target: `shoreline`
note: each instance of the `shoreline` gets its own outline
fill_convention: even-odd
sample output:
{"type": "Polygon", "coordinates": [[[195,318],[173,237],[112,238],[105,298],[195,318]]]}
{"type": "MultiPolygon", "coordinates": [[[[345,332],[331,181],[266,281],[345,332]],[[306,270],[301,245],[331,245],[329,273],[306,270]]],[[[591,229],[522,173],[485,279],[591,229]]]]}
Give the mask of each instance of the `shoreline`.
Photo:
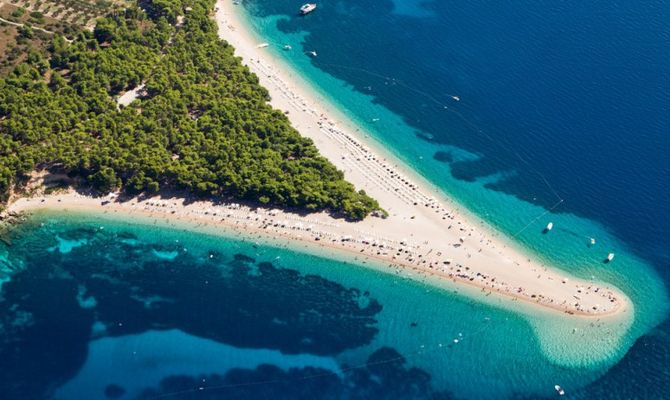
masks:
{"type": "MultiPolygon", "coordinates": [[[[256,44],[262,41],[245,23],[231,1],[218,0],[215,17],[219,27],[219,36],[235,47],[235,53],[259,78],[260,83],[269,91],[273,107],[286,112],[292,124],[303,136],[311,138],[321,153],[345,173],[345,179],[378,200],[381,206],[389,212],[389,220],[371,222],[370,218],[358,224],[371,232],[381,227],[386,233],[397,231],[415,232],[422,245],[443,247],[457,265],[477,264],[478,272],[515,280],[524,291],[539,274],[550,274],[549,280],[560,282],[574,280],[568,273],[556,268],[547,269],[545,264],[537,261],[538,257],[473,214],[419,174],[411,169],[358,126],[307,83],[302,81],[290,65],[256,44]],[[499,268],[473,260],[475,250],[479,254],[486,251],[489,263],[492,259],[499,268]],[[512,265],[522,277],[511,277],[509,273],[499,269],[512,265]],[[458,251],[462,247],[472,247],[470,242],[473,235],[481,240],[467,251],[458,251]],[[450,245],[434,244],[435,238],[444,238],[450,245]]],[[[583,303],[575,307],[573,301],[587,303],[583,298],[583,290],[573,293],[564,293],[560,302],[577,309],[585,308],[583,303]]],[[[616,308],[622,310],[632,308],[632,304],[620,290],[612,288],[620,304],[616,308]]],[[[594,301],[586,306],[592,312],[582,312],[586,315],[603,315],[602,310],[597,311],[602,305],[594,301]]],[[[593,286],[593,282],[581,281],[582,287],[593,286]]],[[[543,291],[554,291],[539,284],[543,291]]]]}
{"type": "MultiPolygon", "coordinates": [[[[176,223],[184,222],[196,229],[201,226],[211,233],[223,236],[227,233],[234,233],[244,239],[265,241],[272,244],[305,245],[293,250],[299,251],[305,248],[312,254],[323,256],[327,253],[339,253],[359,264],[377,263],[382,271],[391,274],[404,270],[408,272],[407,278],[419,281],[421,277],[437,279],[443,283],[470,291],[467,296],[480,301],[494,293],[501,300],[518,301],[542,309],[578,317],[590,318],[617,317],[628,310],[628,303],[619,298],[614,302],[618,306],[592,312],[549,302],[550,297],[543,294],[534,298],[525,291],[519,292],[512,291],[503,283],[486,283],[485,279],[473,279],[464,267],[456,264],[446,265],[439,263],[440,256],[424,254],[425,248],[412,244],[380,238],[346,235],[355,224],[336,220],[324,213],[303,216],[279,210],[250,207],[234,203],[214,203],[207,201],[187,201],[182,198],[165,198],[158,196],[141,200],[135,198],[120,202],[116,193],[100,198],[83,195],[71,190],[65,193],[19,198],[8,207],[6,212],[22,213],[44,210],[114,214],[122,214],[128,217],[142,217],[174,227],[176,223]]],[[[613,297],[613,292],[603,289],[596,292],[590,292],[590,296],[602,299],[613,297]]],[[[587,288],[571,282],[576,287],[587,288]]]]}
{"type": "Polygon", "coordinates": [[[493,293],[495,298],[518,300],[537,309],[590,318],[633,315],[633,304],[620,290],[606,283],[576,279],[560,269],[548,267],[481,220],[470,215],[464,208],[395,157],[372,139],[362,140],[359,136],[366,132],[296,76],[295,72],[261,48],[248,30],[234,28],[243,24],[236,20],[232,2],[219,0],[215,11],[220,37],[232,45],[236,54],[268,91],[274,108],[285,112],[291,123],[303,136],[312,139],[319,152],[345,173],[345,179],[375,198],[389,214],[387,218],[371,216],[357,223],[336,219],[325,213],[302,214],[234,203],[214,203],[210,201],[188,201],[183,198],[151,198],[119,202],[117,193],[98,199],[71,191],[64,193],[31,198],[20,198],[8,205],[7,212],[20,212],[47,208],[68,211],[114,212],[163,219],[168,222],[181,220],[278,240],[301,244],[320,250],[344,252],[356,259],[375,260],[396,271],[400,269],[438,278],[442,282],[473,289],[470,298],[484,302],[493,293]]]}
{"type": "MultiPolygon", "coordinates": [[[[549,262],[542,254],[514,240],[499,228],[471,210],[465,205],[413,168],[400,155],[389,148],[365,127],[358,122],[343,109],[317,86],[313,86],[299,76],[298,71],[291,64],[275,54],[271,54],[265,46],[265,39],[254,30],[236,8],[244,7],[228,0],[217,0],[214,12],[219,29],[219,37],[234,46],[236,56],[241,57],[244,65],[257,75],[263,86],[267,89],[274,85],[264,79],[266,73],[270,73],[277,84],[296,93],[309,104],[311,108],[319,110],[326,116],[330,126],[344,134],[348,140],[353,140],[372,154],[387,167],[391,167],[399,175],[417,184],[430,200],[446,203],[451,207],[451,211],[478,229],[486,232],[488,236],[493,237],[505,247],[536,259],[542,259],[541,263],[549,262]],[[270,71],[264,70],[257,70],[254,61],[269,67],[270,71]],[[241,47],[247,55],[253,54],[247,57],[241,56],[241,47]],[[238,31],[234,26],[244,27],[238,31]],[[221,32],[227,29],[226,36],[221,32]],[[281,82],[276,81],[277,76],[281,82]]],[[[301,130],[294,122],[289,112],[286,116],[292,121],[292,125],[305,137],[312,139],[322,155],[331,143],[324,142],[323,146],[319,145],[320,136],[312,131],[310,126],[307,130],[301,130]]],[[[345,173],[345,179],[352,182],[348,173],[353,171],[346,163],[339,162],[338,157],[325,157],[345,173]]],[[[270,104],[281,111],[292,111],[290,105],[286,109],[278,107],[280,103],[272,96],[270,104]]],[[[367,184],[360,186],[356,184],[357,189],[363,187],[369,195],[367,184]]],[[[552,266],[556,270],[569,274],[558,267],[552,266]]],[[[308,109],[295,109],[300,112],[308,109]]]]}
{"type": "MultiPolygon", "coordinates": [[[[491,237],[495,237],[503,246],[533,258],[543,258],[543,255],[515,241],[482,217],[471,211],[462,203],[407,164],[400,155],[388,148],[375,136],[349,116],[316,87],[303,80],[292,66],[280,57],[267,52],[267,48],[257,47],[264,41],[234,9],[242,6],[233,4],[227,0],[216,0],[215,17],[219,27],[219,37],[234,46],[236,56],[241,57],[244,65],[257,75],[262,84],[271,94],[275,91],[269,89],[274,84],[263,74],[267,71],[258,71],[254,63],[247,63],[247,57],[241,56],[241,49],[252,54],[248,59],[258,61],[270,67],[274,80],[278,75],[284,89],[289,88],[303,98],[313,108],[323,111],[323,115],[328,115],[329,126],[339,131],[376,156],[376,160],[395,170],[397,174],[417,184],[429,199],[446,203],[451,207],[451,211],[491,237]],[[238,31],[234,26],[244,27],[238,31]],[[228,30],[224,36],[222,30],[228,30]]],[[[333,144],[326,141],[321,145],[321,136],[310,128],[301,130],[292,119],[294,116],[287,114],[294,127],[305,137],[312,139],[322,155],[333,144]]],[[[353,183],[349,173],[353,171],[347,164],[342,162],[336,157],[325,157],[345,173],[345,179],[353,183]]],[[[278,106],[283,103],[272,96],[270,104],[282,111],[293,111],[290,106],[285,109],[278,106]]],[[[355,185],[357,189],[364,188],[369,195],[368,184],[355,185]]],[[[559,272],[570,273],[555,267],[559,272]]],[[[385,205],[380,202],[383,209],[385,205]]]]}

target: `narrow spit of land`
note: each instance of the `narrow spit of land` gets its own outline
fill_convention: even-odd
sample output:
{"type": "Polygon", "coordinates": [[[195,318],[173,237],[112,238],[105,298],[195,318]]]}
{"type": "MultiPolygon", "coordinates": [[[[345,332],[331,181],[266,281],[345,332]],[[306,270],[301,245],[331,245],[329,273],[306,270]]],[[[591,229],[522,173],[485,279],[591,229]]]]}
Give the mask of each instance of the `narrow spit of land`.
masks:
{"type": "Polygon", "coordinates": [[[306,217],[267,210],[248,210],[234,209],[231,216],[239,214],[240,224],[345,249],[387,261],[392,265],[403,266],[480,288],[484,294],[492,292],[571,314],[594,316],[610,315],[628,311],[632,307],[626,296],[616,288],[576,279],[561,271],[545,265],[469,214],[454,202],[440,194],[435,194],[433,187],[404,166],[389,153],[374,143],[366,143],[361,130],[308,86],[302,79],[266,48],[257,46],[263,39],[256,39],[240,18],[234,2],[222,0],[217,3],[215,16],[221,38],[229,42],[250,69],[257,74],[262,85],[268,89],[274,107],[286,112],[293,125],[305,136],[313,139],[320,152],[344,172],[346,179],[378,200],[390,215],[385,219],[371,217],[361,222],[352,223],[335,220],[323,214],[306,217]]]}

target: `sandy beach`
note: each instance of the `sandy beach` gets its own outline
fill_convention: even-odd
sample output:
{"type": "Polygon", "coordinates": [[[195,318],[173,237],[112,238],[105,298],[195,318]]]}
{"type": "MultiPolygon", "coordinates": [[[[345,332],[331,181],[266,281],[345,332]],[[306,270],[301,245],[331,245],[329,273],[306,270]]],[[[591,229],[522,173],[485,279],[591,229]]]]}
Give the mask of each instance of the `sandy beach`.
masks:
{"type": "MultiPolygon", "coordinates": [[[[304,216],[280,210],[252,207],[236,203],[214,203],[207,201],[192,201],[177,197],[136,198],[119,201],[118,194],[97,198],[71,190],[56,194],[19,198],[7,209],[7,213],[20,213],[47,209],[64,212],[79,212],[102,213],[159,222],[178,228],[182,222],[195,227],[205,227],[237,234],[244,239],[284,243],[303,244],[310,247],[313,253],[330,255],[334,252],[343,252],[352,256],[360,263],[370,261],[381,261],[389,273],[408,272],[407,276],[420,280],[432,277],[471,288],[470,294],[485,296],[497,295],[512,301],[520,300],[546,309],[579,316],[613,316],[626,312],[629,306],[628,300],[613,289],[579,281],[557,271],[528,262],[525,267],[506,258],[517,255],[513,249],[503,248],[495,255],[491,251],[495,242],[480,243],[483,249],[489,246],[489,251],[473,252],[472,235],[451,250],[435,243],[420,230],[415,234],[402,227],[402,219],[390,219],[369,218],[361,223],[352,223],[333,218],[323,212],[304,216]],[[402,237],[392,232],[405,232],[409,238],[402,237]],[[383,232],[378,228],[390,229],[383,232]]],[[[433,228],[425,221],[426,228],[433,228]]]]}
{"type": "Polygon", "coordinates": [[[58,210],[93,210],[131,214],[140,214],[169,221],[181,220],[231,230],[282,238],[320,248],[334,249],[383,262],[392,270],[404,268],[426,276],[432,276],[477,289],[480,296],[501,296],[507,300],[520,301],[562,313],[598,318],[632,312],[632,303],[618,288],[577,279],[562,271],[543,264],[533,256],[513,244],[502,235],[467,213],[456,203],[436,192],[432,186],[375,143],[366,143],[364,134],[339,112],[326,103],[279,60],[274,57],[248,32],[236,17],[233,2],[218,1],[215,17],[218,24],[220,37],[235,47],[236,53],[251,70],[258,75],[260,82],[270,93],[274,107],[285,112],[292,123],[303,135],[312,139],[321,153],[345,173],[346,179],[375,198],[390,215],[386,218],[372,216],[355,223],[333,218],[325,213],[302,215],[271,209],[251,207],[233,203],[188,202],[175,198],[155,198],[117,202],[115,194],[102,198],[93,198],[70,191],[66,193],[18,199],[9,206],[9,211],[19,212],[47,208],[58,210]]]}

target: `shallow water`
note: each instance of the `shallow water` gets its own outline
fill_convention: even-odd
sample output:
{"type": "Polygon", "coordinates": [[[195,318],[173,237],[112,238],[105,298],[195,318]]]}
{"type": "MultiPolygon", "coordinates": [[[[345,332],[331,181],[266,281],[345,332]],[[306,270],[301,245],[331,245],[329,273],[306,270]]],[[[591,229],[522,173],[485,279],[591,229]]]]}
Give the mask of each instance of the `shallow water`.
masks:
{"type": "MultiPolygon", "coordinates": [[[[425,282],[408,279],[405,272],[381,272],[377,269],[229,236],[216,236],[189,225],[156,225],[152,219],[123,219],[115,215],[43,211],[5,235],[10,242],[3,271],[10,279],[3,284],[0,305],[0,386],[6,399],[43,398],[73,399],[118,398],[350,398],[534,398],[554,395],[553,385],[559,383],[574,394],[597,379],[610,366],[607,362],[587,367],[557,365],[546,356],[537,339],[537,326],[550,330],[561,323],[539,316],[534,319],[482,303],[425,282]],[[176,251],[176,257],[162,256],[176,251]],[[77,246],[62,246],[76,241],[77,246]]],[[[552,338],[554,345],[571,349],[580,333],[552,338]]]]}
{"type": "Polygon", "coordinates": [[[668,6],[661,2],[644,3],[522,2],[502,5],[495,2],[339,1],[324,3],[309,18],[296,18],[293,2],[256,0],[243,3],[250,23],[276,53],[300,71],[322,93],[403,160],[485,220],[511,235],[539,256],[579,276],[617,284],[636,304],[633,327],[573,327],[562,320],[489,301],[485,304],[447,289],[348,263],[273,246],[188,231],[108,219],[105,215],[41,213],[11,232],[11,246],[0,249],[0,387],[3,399],[208,398],[554,398],[554,384],[563,385],[569,398],[599,399],[664,398],[670,387],[670,326],[667,321],[668,243],[664,230],[668,223],[668,107],[668,6]],[[616,261],[605,268],[602,259],[610,251],[616,251],[616,261]],[[550,219],[556,227],[548,236],[539,233],[550,219]],[[319,55],[311,60],[301,52],[315,49],[319,55]],[[293,44],[293,52],[281,51],[284,42],[293,44]],[[587,247],[589,237],[598,239],[595,247],[587,247]],[[550,215],[543,213],[563,199],[550,215]]]}
{"type": "MultiPolygon", "coordinates": [[[[668,141],[670,94],[670,8],[666,2],[628,3],[524,1],[512,4],[483,1],[337,1],[320,4],[318,10],[304,18],[296,17],[292,1],[248,0],[237,9],[261,41],[272,44],[268,49],[305,77],[312,87],[368,131],[369,135],[478,216],[509,235],[543,259],[581,277],[613,283],[625,291],[635,304],[635,322],[624,338],[616,344],[621,363],[595,385],[604,398],[623,391],[620,376],[626,376],[626,388],[639,391],[639,397],[658,398],[670,385],[658,348],[667,348],[667,290],[670,243],[664,231],[670,222],[668,141]],[[616,252],[616,261],[606,267],[602,261],[608,252],[616,252]],[[543,236],[542,229],[551,220],[555,225],[551,233],[543,236]],[[317,50],[318,58],[310,57],[303,52],[317,50]],[[292,51],[282,51],[283,44],[292,44],[292,51]],[[596,239],[596,246],[589,246],[590,237],[596,239]]],[[[542,340],[543,349],[554,362],[566,364],[566,350],[551,345],[556,341],[542,340]]]]}

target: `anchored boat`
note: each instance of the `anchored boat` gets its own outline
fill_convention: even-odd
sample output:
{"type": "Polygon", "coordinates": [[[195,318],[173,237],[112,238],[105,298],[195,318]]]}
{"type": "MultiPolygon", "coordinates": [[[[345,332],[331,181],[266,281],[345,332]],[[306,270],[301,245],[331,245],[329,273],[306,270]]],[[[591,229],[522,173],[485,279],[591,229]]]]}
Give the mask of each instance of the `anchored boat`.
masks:
{"type": "Polygon", "coordinates": [[[565,395],[565,392],[563,388],[559,385],[555,385],[554,387],[557,393],[561,396],[565,395]]]}
{"type": "Polygon", "coordinates": [[[300,15],[305,15],[315,10],[317,6],[315,3],[307,3],[302,6],[301,6],[299,11],[300,13],[300,15]]]}

